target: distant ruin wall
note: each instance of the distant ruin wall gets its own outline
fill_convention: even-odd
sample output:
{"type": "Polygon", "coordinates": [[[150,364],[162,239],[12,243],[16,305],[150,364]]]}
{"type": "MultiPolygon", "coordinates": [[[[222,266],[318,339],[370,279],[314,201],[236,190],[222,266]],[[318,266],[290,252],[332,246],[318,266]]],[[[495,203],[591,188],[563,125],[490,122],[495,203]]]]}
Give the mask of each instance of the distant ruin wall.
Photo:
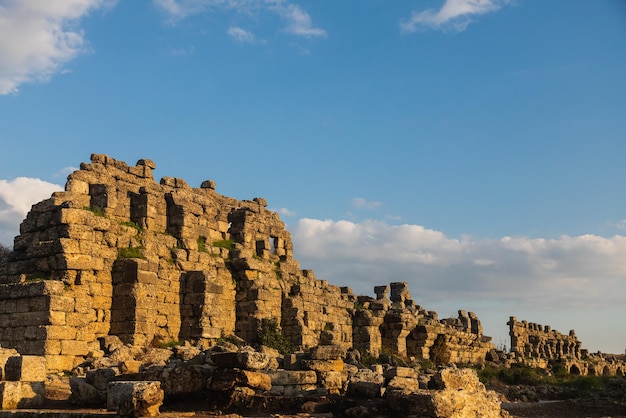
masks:
{"type": "Polygon", "coordinates": [[[525,321],[518,322],[516,317],[512,316],[507,324],[509,325],[509,334],[511,338],[511,351],[518,353],[523,356],[546,359],[558,359],[562,358],[577,359],[581,358],[581,343],[576,336],[574,330],[571,330],[568,335],[562,334],[556,330],[551,329],[549,325],[543,326],[536,323],[529,323],[525,321]]]}
{"type": "Polygon", "coordinates": [[[511,316],[508,323],[511,342],[511,352],[516,356],[518,360],[534,367],[545,368],[552,368],[559,364],[572,375],[594,375],[623,376],[626,372],[626,362],[619,359],[614,355],[605,355],[601,353],[589,353],[587,349],[582,349],[582,344],[578,339],[574,330],[570,330],[568,334],[563,334],[553,329],[548,325],[544,326],[539,324],[525,321],[517,321],[516,316],[511,316]]]}

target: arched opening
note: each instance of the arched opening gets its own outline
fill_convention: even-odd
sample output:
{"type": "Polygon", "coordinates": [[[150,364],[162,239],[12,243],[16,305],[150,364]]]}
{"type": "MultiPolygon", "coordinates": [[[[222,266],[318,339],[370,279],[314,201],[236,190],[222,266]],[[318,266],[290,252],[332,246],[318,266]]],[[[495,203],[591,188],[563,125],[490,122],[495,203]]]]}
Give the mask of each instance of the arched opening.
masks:
{"type": "Polygon", "coordinates": [[[611,374],[610,370],[608,366],[605,366],[603,369],[603,373],[601,373],[605,376],[611,375],[611,374]]]}
{"type": "Polygon", "coordinates": [[[580,375],[581,373],[580,369],[575,365],[572,365],[569,371],[571,375],[580,375]]]}

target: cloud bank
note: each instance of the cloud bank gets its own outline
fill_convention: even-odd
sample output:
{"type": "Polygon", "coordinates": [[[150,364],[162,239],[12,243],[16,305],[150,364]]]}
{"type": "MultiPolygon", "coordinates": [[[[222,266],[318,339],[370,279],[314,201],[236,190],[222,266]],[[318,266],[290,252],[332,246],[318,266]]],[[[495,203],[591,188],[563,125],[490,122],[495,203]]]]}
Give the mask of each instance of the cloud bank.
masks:
{"type": "Polygon", "coordinates": [[[481,301],[497,300],[501,302],[548,307],[557,302],[560,308],[591,309],[612,304],[622,305],[622,296],[626,290],[626,264],[623,260],[626,249],[626,237],[619,235],[609,238],[592,235],[564,236],[557,239],[534,239],[523,237],[475,240],[465,237],[458,239],[447,237],[444,233],[417,225],[391,225],[384,222],[370,220],[359,223],[329,220],[301,219],[292,231],[295,251],[302,265],[313,268],[319,277],[338,284],[351,286],[357,293],[372,294],[373,286],[396,281],[407,281],[420,297],[416,300],[443,301],[451,299],[481,301]]]}
{"type": "Polygon", "coordinates": [[[409,19],[400,22],[400,26],[401,30],[406,33],[411,33],[420,30],[433,29],[438,30],[459,32],[465,30],[474,16],[480,15],[496,11],[508,3],[510,0],[446,0],[442,7],[438,10],[430,9],[419,12],[414,11],[409,19]]]}
{"type": "Polygon", "coordinates": [[[108,0],[5,0],[0,2],[0,94],[17,93],[20,85],[24,83],[47,82],[54,74],[63,70],[65,64],[88,49],[83,30],[79,27],[80,20],[95,10],[112,6],[116,2],[108,0]]]}
{"type": "Polygon", "coordinates": [[[42,200],[49,198],[53,192],[63,190],[62,186],[34,178],[19,177],[12,180],[0,180],[0,243],[11,246],[13,242],[13,237],[19,234],[19,225],[26,216],[32,205],[42,200]]]}

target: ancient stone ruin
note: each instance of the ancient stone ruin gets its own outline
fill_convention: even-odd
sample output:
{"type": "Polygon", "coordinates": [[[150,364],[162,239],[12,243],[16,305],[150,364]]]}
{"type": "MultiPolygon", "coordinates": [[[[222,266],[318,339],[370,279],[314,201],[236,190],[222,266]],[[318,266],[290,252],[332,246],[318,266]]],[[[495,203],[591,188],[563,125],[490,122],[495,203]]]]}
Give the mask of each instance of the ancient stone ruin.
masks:
{"type": "Polygon", "coordinates": [[[601,353],[593,354],[582,348],[582,344],[577,338],[574,330],[570,330],[568,334],[563,334],[553,329],[549,326],[525,321],[518,322],[516,316],[511,316],[508,324],[510,329],[509,333],[511,340],[511,353],[532,366],[546,369],[551,367],[557,362],[561,362],[569,373],[575,375],[616,375],[623,376],[626,369],[626,363],[612,355],[606,356],[601,353]]]}
{"type": "Polygon", "coordinates": [[[457,369],[454,363],[510,366],[519,363],[548,368],[561,361],[570,373],[623,375],[624,361],[584,351],[572,330],[569,335],[510,317],[511,354],[496,350],[475,313],[460,310],[456,318],[439,319],[437,314],[415,303],[405,281],[374,287],[375,297],[353,295],[352,290],[317,279],[312,270],[302,270],[293,256],[293,243],[277,213],[267,210],[265,199],[239,200],[217,194],[214,181],[207,180],[197,189],[178,178],[163,177],[158,184],[153,178],[154,162],[143,159],[133,166],[96,153],[67,179],[65,190],[33,206],[14,241],[13,251],[0,267],[0,409],[41,408],[49,398],[112,411],[119,416],[158,416],[164,403],[181,399],[201,399],[203,408],[230,411],[322,411],[328,416],[354,416],[459,418],[464,416],[505,417],[498,394],[486,389],[472,369],[457,369]]]}
{"type": "Polygon", "coordinates": [[[46,356],[48,371],[69,371],[86,359],[102,356],[99,338],[114,334],[127,344],[140,347],[190,341],[211,346],[219,338],[233,334],[251,343],[258,339],[259,328],[273,324],[288,341],[303,349],[323,344],[354,347],[375,357],[384,352],[418,359],[482,363],[488,350],[494,349],[475,314],[459,311],[458,318],[438,320],[436,312],[424,310],[412,300],[405,282],[376,287],[376,298],[357,296],[350,291],[317,279],[311,270],[302,270],[293,256],[293,243],[277,213],[268,210],[263,198],[242,201],[217,194],[213,180],[204,181],[200,188],[193,188],[180,178],[163,177],[158,184],[153,178],[154,162],[143,158],[134,167],[105,155],[93,154],[90,161],[69,176],[64,190],[33,206],[20,227],[9,262],[0,269],[0,345],[17,350],[22,355],[46,356]]]}

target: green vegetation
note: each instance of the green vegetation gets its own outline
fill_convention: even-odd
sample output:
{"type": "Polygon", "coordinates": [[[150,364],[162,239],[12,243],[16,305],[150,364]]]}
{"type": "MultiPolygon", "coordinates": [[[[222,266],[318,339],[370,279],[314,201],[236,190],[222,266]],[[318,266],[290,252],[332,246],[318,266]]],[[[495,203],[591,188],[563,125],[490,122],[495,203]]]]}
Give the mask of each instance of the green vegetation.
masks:
{"type": "Polygon", "coordinates": [[[206,244],[206,237],[200,236],[197,239],[197,243],[198,251],[207,253],[209,252],[207,247],[206,244]]]}
{"type": "Polygon", "coordinates": [[[365,309],[364,305],[360,302],[359,301],[355,301],[354,304],[354,309],[357,310],[363,310],[365,309]]]}
{"type": "Polygon", "coordinates": [[[279,262],[276,262],[275,265],[274,269],[276,276],[277,279],[281,280],[282,278],[282,274],[281,267],[279,262]]]}
{"type": "Polygon", "coordinates": [[[31,273],[24,276],[24,282],[34,282],[48,280],[50,279],[50,273],[45,273],[40,271],[36,271],[38,272],[31,273]]]}
{"type": "Polygon", "coordinates": [[[230,335],[224,335],[219,338],[216,340],[216,344],[218,344],[221,342],[226,342],[231,343],[237,346],[238,347],[242,347],[246,345],[244,340],[232,334],[228,334],[230,335]]]}
{"type": "Polygon", "coordinates": [[[572,375],[568,373],[564,365],[560,363],[557,363],[552,366],[552,372],[551,374],[540,368],[535,368],[522,364],[515,364],[508,368],[488,366],[483,369],[477,371],[480,381],[486,384],[504,383],[510,385],[529,385],[533,386],[544,385],[549,385],[565,387],[577,390],[602,389],[606,387],[611,378],[604,376],[584,376],[572,375]]]}
{"type": "Polygon", "coordinates": [[[135,222],[130,221],[126,221],[124,222],[120,222],[120,225],[136,229],[136,230],[141,231],[142,229],[140,225],[135,222]]]}
{"type": "Polygon", "coordinates": [[[258,344],[266,346],[275,349],[284,355],[290,354],[296,351],[297,346],[283,336],[275,319],[262,319],[258,331],[258,344]]]}
{"type": "Polygon", "coordinates": [[[175,340],[171,341],[167,341],[159,342],[157,345],[158,348],[171,348],[183,345],[184,343],[184,341],[180,340],[175,340]]]}
{"type": "Polygon", "coordinates": [[[120,248],[118,251],[118,259],[131,259],[133,258],[144,259],[146,258],[142,251],[145,247],[130,247],[126,248],[120,248]]]}
{"type": "Polygon", "coordinates": [[[218,240],[213,242],[212,245],[213,247],[224,248],[231,250],[234,242],[235,241],[228,239],[224,240],[218,240]]]}
{"type": "Polygon", "coordinates": [[[84,207],[84,209],[89,211],[93,213],[94,215],[102,217],[107,217],[107,216],[103,208],[93,205],[95,206],[84,207]]]}

